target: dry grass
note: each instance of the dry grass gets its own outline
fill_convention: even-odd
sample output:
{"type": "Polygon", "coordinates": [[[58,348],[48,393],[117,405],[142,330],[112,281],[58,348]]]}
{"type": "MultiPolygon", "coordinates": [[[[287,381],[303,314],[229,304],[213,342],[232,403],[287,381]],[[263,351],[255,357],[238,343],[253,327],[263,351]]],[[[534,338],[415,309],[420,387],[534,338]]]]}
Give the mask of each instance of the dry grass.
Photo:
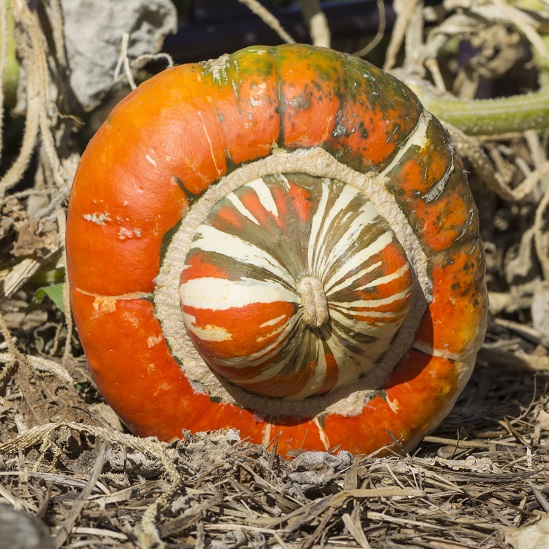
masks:
{"type": "MultiPolygon", "coordinates": [[[[549,514],[549,424],[547,378],[494,366],[479,365],[469,386],[447,421],[411,455],[396,455],[384,458],[308,452],[297,455],[293,462],[278,458],[275,447],[267,449],[241,441],[235,432],[196,435],[171,445],[137,438],[110,427],[71,422],[66,417],[54,422],[44,422],[18,436],[3,435],[0,498],[41,518],[51,527],[58,546],[156,546],[159,540],[167,547],[438,547],[506,547],[505,535],[549,514]]],[[[20,427],[21,392],[11,383],[3,404],[1,419],[4,431],[20,427]]],[[[59,385],[58,379],[43,373],[30,382],[40,386],[59,385]]]]}

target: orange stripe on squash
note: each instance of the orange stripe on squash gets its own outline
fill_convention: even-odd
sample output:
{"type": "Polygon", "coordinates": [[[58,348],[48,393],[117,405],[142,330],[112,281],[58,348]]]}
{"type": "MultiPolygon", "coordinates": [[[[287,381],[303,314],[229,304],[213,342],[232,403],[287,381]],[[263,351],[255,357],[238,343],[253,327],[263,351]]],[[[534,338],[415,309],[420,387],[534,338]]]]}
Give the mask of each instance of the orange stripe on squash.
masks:
{"type": "Polygon", "coordinates": [[[484,260],[481,244],[477,241],[472,243],[468,243],[454,250],[451,256],[439,254],[432,259],[433,285],[433,300],[419,328],[417,341],[433,347],[434,349],[460,356],[465,356],[470,353],[474,342],[478,339],[479,330],[483,329],[483,322],[487,305],[486,298],[483,292],[484,260]]]}
{"type": "Polygon", "coordinates": [[[339,109],[341,93],[337,86],[343,76],[343,67],[337,63],[335,55],[329,49],[320,54],[305,46],[279,46],[276,53],[279,69],[279,84],[280,88],[283,135],[281,145],[290,148],[309,147],[321,145],[328,140],[335,130],[337,113],[339,109]]]}

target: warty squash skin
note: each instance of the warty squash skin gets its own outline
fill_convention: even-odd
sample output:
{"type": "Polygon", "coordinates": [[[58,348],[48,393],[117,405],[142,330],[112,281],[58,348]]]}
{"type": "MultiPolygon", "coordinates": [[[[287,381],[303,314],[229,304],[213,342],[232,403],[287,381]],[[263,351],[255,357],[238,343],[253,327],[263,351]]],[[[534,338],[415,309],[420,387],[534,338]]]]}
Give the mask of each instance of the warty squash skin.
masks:
{"type": "Polygon", "coordinates": [[[444,129],[404,84],[364,61],[342,53],[304,45],[250,47],[217,60],[171,68],[141,84],[117,106],[89,144],[81,160],[70,197],[66,239],[67,265],[73,314],[92,375],[106,400],[134,433],[169,440],[189,432],[236,428],[243,439],[267,445],[276,439],[279,451],[344,449],[358,453],[385,452],[397,442],[410,450],[446,416],[470,375],[485,331],[487,309],[483,251],[478,232],[478,218],[463,168],[444,129]]]}

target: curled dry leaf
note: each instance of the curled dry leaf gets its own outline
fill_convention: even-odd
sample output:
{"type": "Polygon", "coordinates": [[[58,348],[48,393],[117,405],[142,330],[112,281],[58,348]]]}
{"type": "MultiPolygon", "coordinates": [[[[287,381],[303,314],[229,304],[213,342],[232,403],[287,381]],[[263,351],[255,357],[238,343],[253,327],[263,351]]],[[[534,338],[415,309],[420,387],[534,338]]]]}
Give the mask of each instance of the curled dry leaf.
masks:
{"type": "Polygon", "coordinates": [[[542,518],[533,524],[529,524],[516,530],[508,530],[506,534],[506,541],[515,549],[544,549],[549,546],[549,518],[542,518]]]}

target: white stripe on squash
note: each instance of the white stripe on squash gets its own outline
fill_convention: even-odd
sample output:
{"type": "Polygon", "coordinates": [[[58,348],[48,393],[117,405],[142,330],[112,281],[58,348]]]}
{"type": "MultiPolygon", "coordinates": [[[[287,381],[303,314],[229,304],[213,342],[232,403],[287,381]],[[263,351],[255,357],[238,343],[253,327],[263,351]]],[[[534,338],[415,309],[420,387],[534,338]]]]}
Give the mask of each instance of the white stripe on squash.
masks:
{"type": "Polygon", "coordinates": [[[204,309],[216,311],[244,307],[258,303],[262,304],[280,302],[299,303],[299,296],[295,293],[272,281],[265,282],[246,278],[235,281],[210,277],[204,277],[197,279],[192,279],[182,284],[179,289],[181,301],[187,308],[204,309]]]}

